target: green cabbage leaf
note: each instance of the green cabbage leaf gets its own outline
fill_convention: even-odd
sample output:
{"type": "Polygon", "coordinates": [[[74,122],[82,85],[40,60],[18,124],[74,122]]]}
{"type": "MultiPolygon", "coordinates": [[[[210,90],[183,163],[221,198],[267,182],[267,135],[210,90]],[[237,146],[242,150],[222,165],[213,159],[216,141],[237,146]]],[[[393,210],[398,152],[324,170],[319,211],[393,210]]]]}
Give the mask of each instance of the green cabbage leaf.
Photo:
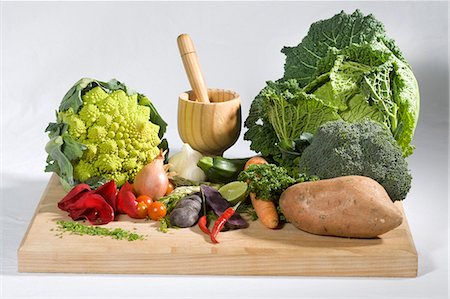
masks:
{"type": "Polygon", "coordinates": [[[281,50],[286,56],[284,76],[275,82],[268,81],[266,86],[256,97],[251,106],[249,115],[245,122],[247,129],[243,139],[251,141],[250,148],[268,158],[286,166],[296,165],[305,141],[304,134],[314,134],[318,127],[325,122],[341,119],[351,123],[365,119],[371,119],[386,126],[402,149],[403,156],[410,156],[414,148],[411,144],[419,114],[419,88],[412,70],[393,40],[386,36],[383,24],[371,15],[365,16],[358,10],[349,15],[342,12],[329,19],[312,24],[307,36],[296,47],[285,47],[281,50]]]}

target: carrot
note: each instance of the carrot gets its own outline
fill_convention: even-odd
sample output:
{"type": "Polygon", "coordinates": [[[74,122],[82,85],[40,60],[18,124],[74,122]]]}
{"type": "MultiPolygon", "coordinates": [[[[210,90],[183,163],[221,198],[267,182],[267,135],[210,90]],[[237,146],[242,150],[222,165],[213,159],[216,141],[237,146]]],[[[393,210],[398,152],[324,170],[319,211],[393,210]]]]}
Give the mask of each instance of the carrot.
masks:
{"type": "Polygon", "coordinates": [[[268,164],[268,163],[263,157],[259,156],[255,156],[251,158],[245,163],[244,170],[246,170],[250,165],[257,164],[268,164]]]}
{"type": "MultiPolygon", "coordinates": [[[[277,227],[279,223],[279,219],[275,204],[273,201],[262,200],[257,198],[255,193],[251,191],[250,197],[252,204],[258,217],[265,227],[273,229],[277,227]]],[[[259,156],[255,156],[248,160],[245,165],[244,170],[248,168],[250,165],[257,164],[268,164],[268,162],[263,158],[259,156]]]]}
{"type": "Polygon", "coordinates": [[[276,207],[273,201],[262,200],[257,198],[256,197],[255,193],[251,192],[250,197],[252,204],[258,217],[265,227],[272,229],[277,227],[279,223],[278,213],[277,212],[276,207]]]}

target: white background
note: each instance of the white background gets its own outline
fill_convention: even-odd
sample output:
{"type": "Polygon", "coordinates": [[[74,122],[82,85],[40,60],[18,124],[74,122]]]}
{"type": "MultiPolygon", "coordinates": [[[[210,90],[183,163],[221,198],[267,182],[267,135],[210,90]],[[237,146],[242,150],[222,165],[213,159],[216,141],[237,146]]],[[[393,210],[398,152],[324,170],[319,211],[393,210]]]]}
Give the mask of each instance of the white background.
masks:
{"type": "MultiPolygon", "coordinates": [[[[52,2],[3,2],[1,20],[2,29],[1,144],[1,172],[2,274],[0,288],[1,297],[118,298],[147,296],[172,297],[184,296],[197,298],[252,297],[277,298],[281,297],[398,298],[448,298],[448,27],[448,6],[446,2],[305,2],[197,3],[137,2],[131,3],[109,2],[88,3],[52,2]],[[22,274],[17,272],[17,258],[16,251],[50,175],[43,172],[46,156],[44,149],[47,138],[44,130],[49,121],[54,121],[54,112],[66,91],[81,77],[91,77],[105,81],[115,77],[150,97],[169,125],[167,136],[173,151],[181,147],[176,127],[177,94],[189,88],[176,45],[177,34],[188,32],[196,44],[208,86],[235,90],[241,94],[244,120],[252,100],[267,80],[275,80],[282,76],[284,55],[279,52],[284,45],[293,46],[301,41],[312,22],[330,17],[341,10],[352,12],[359,7],[365,14],[372,13],[385,24],[388,35],[394,38],[413,68],[420,85],[421,97],[421,114],[414,142],[418,149],[408,160],[413,176],[413,186],[404,204],[419,256],[419,276],[413,279],[271,277],[157,276],[22,274]]],[[[232,157],[247,156],[251,154],[241,135],[240,140],[225,154],[232,157]]]]}

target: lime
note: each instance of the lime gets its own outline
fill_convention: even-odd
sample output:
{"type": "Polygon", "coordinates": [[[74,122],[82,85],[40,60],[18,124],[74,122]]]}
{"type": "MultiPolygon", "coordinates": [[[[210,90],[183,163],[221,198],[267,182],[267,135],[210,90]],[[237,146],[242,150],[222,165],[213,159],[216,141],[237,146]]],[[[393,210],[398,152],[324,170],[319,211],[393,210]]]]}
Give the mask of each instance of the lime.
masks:
{"type": "Polygon", "coordinates": [[[247,196],[247,191],[248,187],[247,183],[239,181],[235,181],[227,184],[223,186],[218,190],[221,195],[233,206],[237,204],[239,202],[244,200],[247,196]]]}

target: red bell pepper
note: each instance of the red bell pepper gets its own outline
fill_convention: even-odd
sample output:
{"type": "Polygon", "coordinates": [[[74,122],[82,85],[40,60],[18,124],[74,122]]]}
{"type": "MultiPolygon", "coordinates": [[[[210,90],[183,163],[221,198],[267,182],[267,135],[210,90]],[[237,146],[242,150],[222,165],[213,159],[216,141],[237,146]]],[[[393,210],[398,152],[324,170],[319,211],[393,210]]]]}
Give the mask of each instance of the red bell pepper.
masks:
{"type": "Polygon", "coordinates": [[[137,206],[138,206],[138,202],[136,201],[136,197],[133,192],[133,188],[131,184],[127,182],[122,186],[117,195],[117,204],[119,212],[127,214],[129,217],[136,218],[143,218],[139,216],[137,206]]]}
{"type": "Polygon", "coordinates": [[[117,203],[116,198],[117,188],[116,184],[114,180],[112,180],[93,190],[93,194],[98,194],[102,196],[109,205],[113,208],[114,212],[118,211],[117,210],[117,203]]]}
{"type": "Polygon", "coordinates": [[[73,220],[76,220],[84,218],[88,220],[92,224],[106,224],[114,220],[114,210],[106,201],[101,195],[90,192],[91,193],[86,193],[82,196],[74,203],[73,203],[69,209],[69,214],[73,220]]]}
{"type": "Polygon", "coordinates": [[[85,218],[92,224],[105,224],[113,220],[115,215],[124,213],[133,218],[142,218],[138,212],[138,203],[134,194],[131,183],[125,183],[117,194],[116,182],[112,180],[107,183],[92,191],[87,184],[78,184],[58,203],[58,207],[62,210],[69,212],[70,217],[74,220],[85,218]]]}
{"type": "Polygon", "coordinates": [[[58,206],[61,210],[69,212],[69,216],[74,220],[85,218],[92,224],[106,224],[114,219],[114,209],[112,205],[115,205],[115,195],[116,191],[115,182],[112,181],[92,191],[88,184],[77,184],[58,204],[58,206]]]}
{"type": "Polygon", "coordinates": [[[62,210],[67,212],[70,207],[70,206],[80,199],[84,194],[90,192],[91,188],[86,184],[79,184],[72,188],[72,190],[58,203],[58,207],[62,210]]]}

